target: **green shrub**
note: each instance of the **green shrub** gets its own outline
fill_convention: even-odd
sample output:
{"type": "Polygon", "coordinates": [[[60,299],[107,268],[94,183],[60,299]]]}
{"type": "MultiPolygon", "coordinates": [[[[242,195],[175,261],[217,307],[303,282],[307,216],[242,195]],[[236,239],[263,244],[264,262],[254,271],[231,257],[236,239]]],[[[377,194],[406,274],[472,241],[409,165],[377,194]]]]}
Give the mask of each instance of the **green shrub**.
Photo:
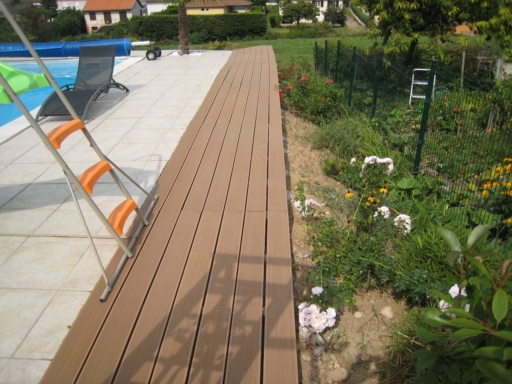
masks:
{"type": "Polygon", "coordinates": [[[150,15],[178,15],[179,7],[175,5],[169,5],[167,8],[159,12],[155,12],[150,15]]]}
{"type": "Polygon", "coordinates": [[[361,20],[366,27],[370,27],[370,28],[374,27],[374,24],[370,25],[371,22],[375,23],[374,22],[369,16],[365,14],[361,8],[351,3],[350,5],[350,9],[355,16],[361,20]]]}
{"type": "MultiPolygon", "coordinates": [[[[188,16],[190,34],[198,37],[198,40],[205,41],[223,41],[235,39],[240,39],[249,36],[263,36],[267,31],[267,23],[265,15],[260,13],[230,13],[232,14],[212,15],[205,16],[199,15],[192,15],[188,16]],[[209,36],[206,40],[202,37],[209,36]]],[[[152,15],[143,17],[137,16],[132,18],[129,22],[129,27],[125,32],[131,33],[134,37],[156,41],[165,40],[177,40],[179,35],[178,28],[178,17],[173,15],[155,16],[152,15]]],[[[115,24],[109,27],[110,34],[118,33],[118,30],[110,30],[115,24]]]]}
{"type": "Polygon", "coordinates": [[[440,228],[439,232],[449,245],[451,250],[446,255],[447,261],[459,270],[460,277],[451,283],[458,282],[448,291],[431,291],[440,300],[439,309],[433,308],[424,311],[424,326],[417,329],[416,334],[423,347],[413,352],[418,359],[415,383],[431,382],[456,383],[512,383],[512,254],[500,255],[477,251],[474,245],[481,239],[485,240],[492,225],[479,225],[468,235],[467,248],[463,249],[456,235],[451,231],[440,228]]]}
{"type": "Polygon", "coordinates": [[[334,28],[331,24],[324,22],[320,23],[302,24],[289,28],[289,33],[287,37],[291,39],[303,39],[324,38],[329,37],[334,35],[334,28]]]}

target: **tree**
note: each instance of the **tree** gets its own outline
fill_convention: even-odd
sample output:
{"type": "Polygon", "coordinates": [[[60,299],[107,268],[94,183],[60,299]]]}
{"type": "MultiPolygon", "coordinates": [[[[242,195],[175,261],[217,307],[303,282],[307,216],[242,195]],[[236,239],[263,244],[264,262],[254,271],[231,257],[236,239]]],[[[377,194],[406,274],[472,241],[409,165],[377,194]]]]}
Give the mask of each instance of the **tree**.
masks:
{"type": "Polygon", "coordinates": [[[385,49],[386,53],[394,53],[401,54],[405,53],[404,64],[410,64],[412,60],[414,51],[421,36],[436,37],[443,35],[451,29],[456,16],[456,10],[452,0],[360,0],[361,4],[366,7],[372,17],[378,16],[378,26],[371,31],[375,37],[382,36],[384,45],[388,45],[385,49]]]}
{"type": "Polygon", "coordinates": [[[48,18],[47,11],[42,7],[32,5],[28,5],[19,9],[16,14],[18,23],[21,28],[30,39],[41,42],[50,41],[52,40],[52,33],[50,23],[46,22],[48,18]]]}
{"type": "Polygon", "coordinates": [[[58,9],[57,1],[55,0],[40,0],[41,5],[47,12],[47,17],[51,20],[52,20],[56,17],[58,13],[57,9],[58,9]]]}
{"type": "Polygon", "coordinates": [[[189,42],[190,36],[188,26],[188,17],[186,11],[186,4],[192,0],[160,0],[160,1],[168,4],[170,3],[178,6],[178,11],[179,33],[179,49],[182,54],[190,54],[189,42]]]}
{"type": "Polygon", "coordinates": [[[512,56],[512,50],[511,46],[512,40],[512,0],[490,0],[486,1],[468,0],[459,0],[456,5],[459,11],[457,18],[459,22],[468,22],[473,28],[476,33],[486,35],[495,40],[498,45],[502,48],[509,57],[512,56]]]}
{"type": "Polygon", "coordinates": [[[289,1],[284,3],[282,8],[283,12],[283,19],[292,20],[297,22],[297,26],[299,24],[301,19],[313,21],[318,13],[319,9],[314,3],[303,0],[298,0],[297,2],[293,2],[289,1]]]}
{"type": "Polygon", "coordinates": [[[330,23],[334,25],[338,24],[342,27],[345,26],[347,17],[346,13],[344,8],[330,4],[329,4],[325,12],[323,12],[324,16],[324,21],[330,23]]]}
{"type": "Polygon", "coordinates": [[[74,36],[87,33],[86,25],[84,15],[82,11],[74,8],[65,8],[58,13],[56,17],[51,24],[54,34],[60,38],[68,36],[74,36]]]}

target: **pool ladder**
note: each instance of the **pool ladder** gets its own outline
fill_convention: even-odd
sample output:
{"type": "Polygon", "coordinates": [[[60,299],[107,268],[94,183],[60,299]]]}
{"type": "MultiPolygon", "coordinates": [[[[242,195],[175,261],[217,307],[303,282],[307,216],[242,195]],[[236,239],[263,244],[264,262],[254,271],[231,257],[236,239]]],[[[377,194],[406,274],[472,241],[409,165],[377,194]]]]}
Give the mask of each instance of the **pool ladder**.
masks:
{"type": "Polygon", "coordinates": [[[63,124],[46,134],[35,120],[4,77],[0,73],[0,83],[4,88],[11,99],[21,111],[39,137],[61,167],[83,225],[84,229],[93,249],[106,286],[100,300],[105,301],[127,260],[133,256],[132,248],[143,227],[148,225],[148,218],[158,200],[158,195],[153,196],[122,170],[102,152],[85,126],[61,90],[17,23],[2,2],[0,2],[0,9],[11,24],[42,70],[48,80],[72,116],[72,120],[63,124]],[[124,253],[116,269],[109,278],[103,265],[76,195],[75,190],[80,194],[102,223],[124,253]],[[77,178],[58,151],[66,138],[77,131],[81,131],[100,160],[90,167],[77,178]],[[95,183],[108,172],[121,191],[125,198],[110,214],[108,219],[103,213],[91,197],[95,183]],[[144,216],[116,172],[119,172],[144,193],[151,200],[144,216]],[[136,213],[140,222],[136,230],[132,234],[130,238],[123,237],[124,224],[132,212],[136,213]]]}

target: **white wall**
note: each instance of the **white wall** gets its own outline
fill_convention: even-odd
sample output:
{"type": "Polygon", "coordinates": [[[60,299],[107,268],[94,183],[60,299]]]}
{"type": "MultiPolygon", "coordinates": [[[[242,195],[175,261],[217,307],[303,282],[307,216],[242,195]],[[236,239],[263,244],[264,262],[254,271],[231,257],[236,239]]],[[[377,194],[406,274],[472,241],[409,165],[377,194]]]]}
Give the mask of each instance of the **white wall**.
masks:
{"type": "Polygon", "coordinates": [[[65,8],[75,8],[81,10],[83,9],[87,1],[88,0],[57,0],[57,6],[59,10],[61,10],[65,8]]]}
{"type": "Polygon", "coordinates": [[[149,15],[155,12],[159,12],[166,9],[170,4],[171,3],[157,2],[147,2],[147,9],[148,15],[149,15]]]}

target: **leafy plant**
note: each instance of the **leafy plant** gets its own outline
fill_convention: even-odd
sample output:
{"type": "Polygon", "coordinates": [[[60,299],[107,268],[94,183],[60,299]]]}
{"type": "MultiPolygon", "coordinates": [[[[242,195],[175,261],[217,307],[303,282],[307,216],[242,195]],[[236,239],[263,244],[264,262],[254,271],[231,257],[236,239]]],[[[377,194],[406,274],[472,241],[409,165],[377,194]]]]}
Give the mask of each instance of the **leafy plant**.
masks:
{"type": "Polygon", "coordinates": [[[418,328],[417,335],[424,347],[415,351],[414,355],[418,358],[416,383],[432,382],[455,383],[512,383],[512,280],[512,261],[510,253],[504,261],[497,255],[486,255],[475,249],[476,244],[481,240],[486,238],[493,224],[476,226],[469,235],[465,250],[454,232],[440,227],[439,232],[451,249],[446,256],[449,263],[459,268],[460,275],[459,284],[454,286],[449,295],[436,291],[432,291],[433,295],[440,299],[440,309],[431,308],[424,311],[424,324],[435,329],[418,328]],[[492,268],[497,264],[499,268],[492,268]]]}

